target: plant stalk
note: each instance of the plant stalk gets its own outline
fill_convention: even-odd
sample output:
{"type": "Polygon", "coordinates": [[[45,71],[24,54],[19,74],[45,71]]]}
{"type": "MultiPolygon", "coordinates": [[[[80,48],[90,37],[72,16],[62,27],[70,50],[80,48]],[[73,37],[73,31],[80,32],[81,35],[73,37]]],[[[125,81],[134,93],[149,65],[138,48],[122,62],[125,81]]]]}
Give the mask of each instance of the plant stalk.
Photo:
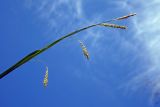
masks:
{"type": "Polygon", "coordinates": [[[65,39],[76,34],[80,32],[88,29],[93,27],[101,25],[103,23],[105,23],[115,21],[118,19],[116,18],[114,19],[112,19],[101,23],[89,25],[89,26],[79,29],[68,34],[63,36],[60,38],[54,41],[48,45],[43,48],[42,48],[38,50],[36,50],[31,53],[27,55],[12,66],[10,67],[6,70],[0,74],[0,79],[1,79],[10,73],[14,70],[21,66],[35,57],[40,54],[47,50],[56,44],[65,39]]]}

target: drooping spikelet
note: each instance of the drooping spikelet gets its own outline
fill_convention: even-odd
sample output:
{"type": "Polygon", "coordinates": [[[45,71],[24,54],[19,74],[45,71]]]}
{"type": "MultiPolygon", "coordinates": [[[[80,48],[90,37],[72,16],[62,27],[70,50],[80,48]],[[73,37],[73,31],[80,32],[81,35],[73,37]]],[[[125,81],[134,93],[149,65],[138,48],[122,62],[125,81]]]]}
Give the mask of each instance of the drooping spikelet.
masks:
{"type": "Polygon", "coordinates": [[[46,87],[48,84],[48,67],[46,67],[46,70],[43,82],[43,85],[46,87]]]}
{"type": "Polygon", "coordinates": [[[79,40],[80,45],[82,49],[84,55],[89,61],[89,54],[87,50],[87,49],[83,43],[84,42],[82,42],[79,40]]]}
{"type": "Polygon", "coordinates": [[[105,23],[101,23],[100,26],[109,27],[115,28],[126,29],[127,27],[126,26],[122,26],[114,24],[105,23]]]}
{"type": "Polygon", "coordinates": [[[136,13],[131,13],[131,14],[117,18],[115,19],[118,20],[122,20],[136,15],[136,13]]]}

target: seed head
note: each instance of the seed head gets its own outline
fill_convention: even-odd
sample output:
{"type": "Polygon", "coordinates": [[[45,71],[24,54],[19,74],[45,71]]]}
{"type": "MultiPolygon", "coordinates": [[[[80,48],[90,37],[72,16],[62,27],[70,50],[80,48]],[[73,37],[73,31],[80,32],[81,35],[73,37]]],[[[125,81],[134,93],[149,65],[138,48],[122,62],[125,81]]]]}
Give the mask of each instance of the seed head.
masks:
{"type": "Polygon", "coordinates": [[[122,20],[136,15],[136,13],[131,13],[131,14],[117,18],[115,19],[118,20],[122,20]]]}
{"type": "Polygon", "coordinates": [[[126,26],[122,26],[114,24],[105,23],[101,23],[100,26],[109,27],[115,28],[126,29],[127,27],[126,26]]]}
{"type": "Polygon", "coordinates": [[[79,40],[80,45],[82,49],[84,55],[89,61],[89,54],[87,50],[87,49],[83,43],[84,42],[82,42],[79,40]]]}
{"type": "Polygon", "coordinates": [[[44,78],[43,83],[45,87],[48,85],[48,67],[46,67],[46,70],[44,78]]]}

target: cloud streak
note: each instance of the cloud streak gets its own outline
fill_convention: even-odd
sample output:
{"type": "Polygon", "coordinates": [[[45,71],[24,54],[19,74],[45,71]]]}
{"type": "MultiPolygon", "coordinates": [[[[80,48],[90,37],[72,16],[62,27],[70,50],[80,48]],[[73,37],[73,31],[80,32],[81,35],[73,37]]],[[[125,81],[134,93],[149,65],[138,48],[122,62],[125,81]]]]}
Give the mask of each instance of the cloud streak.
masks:
{"type": "MultiPolygon", "coordinates": [[[[74,21],[79,20],[83,17],[84,17],[83,15],[82,4],[82,0],[58,0],[54,1],[50,0],[42,0],[44,1],[38,0],[34,1],[30,0],[26,0],[25,5],[27,8],[33,11],[34,11],[35,15],[36,15],[37,19],[39,19],[46,24],[48,28],[48,32],[56,33],[60,32],[64,32],[68,30],[67,28],[70,28],[72,24],[72,27],[74,22],[74,21]],[[59,26],[61,26],[61,28],[59,31],[59,26]]],[[[77,21],[77,25],[78,24],[80,21],[77,21]]]]}
{"type": "MultiPolygon", "coordinates": [[[[151,94],[151,100],[152,104],[155,103],[157,103],[157,95],[160,96],[160,54],[160,49],[159,51],[160,43],[160,31],[159,27],[160,21],[160,15],[159,11],[160,9],[159,4],[160,6],[160,2],[159,0],[155,0],[151,1],[150,0],[142,1],[134,0],[136,1],[132,2],[132,5],[126,5],[126,8],[131,11],[137,11],[137,19],[136,17],[133,21],[135,32],[135,38],[136,38],[142,43],[145,48],[146,52],[146,54],[144,54],[148,60],[149,61],[148,69],[144,71],[139,72],[132,80],[130,83],[131,86],[132,84],[132,89],[136,90],[141,88],[145,88],[147,87],[151,94]]],[[[123,3],[126,4],[128,3],[123,3]]]]}

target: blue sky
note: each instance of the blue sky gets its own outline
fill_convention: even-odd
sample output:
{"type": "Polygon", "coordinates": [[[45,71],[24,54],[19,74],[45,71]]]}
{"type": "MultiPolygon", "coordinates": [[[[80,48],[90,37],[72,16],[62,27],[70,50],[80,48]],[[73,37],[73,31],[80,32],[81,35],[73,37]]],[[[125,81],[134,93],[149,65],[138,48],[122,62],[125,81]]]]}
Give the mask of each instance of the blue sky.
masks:
{"type": "Polygon", "coordinates": [[[115,23],[128,26],[127,30],[114,29],[110,28],[96,27],[78,34],[70,38],[63,41],[14,71],[4,78],[0,80],[0,101],[1,107],[66,107],[149,107],[159,107],[158,101],[160,86],[160,66],[159,68],[160,58],[159,44],[160,39],[159,20],[160,19],[159,8],[160,0],[148,0],[142,1],[136,0],[132,1],[126,0],[13,0],[0,0],[0,11],[1,15],[0,20],[0,33],[1,37],[0,42],[1,43],[0,50],[0,72],[2,72],[27,54],[48,44],[62,36],[76,29],[95,23],[104,21],[113,18],[125,15],[129,13],[137,13],[137,16],[123,21],[117,22],[115,23]],[[44,88],[43,85],[43,80],[45,72],[45,65],[37,61],[38,60],[42,61],[49,67],[49,82],[48,87],[44,88]],[[87,48],[90,54],[90,59],[88,62],[83,55],[78,40],[83,41],[87,48]]]}

